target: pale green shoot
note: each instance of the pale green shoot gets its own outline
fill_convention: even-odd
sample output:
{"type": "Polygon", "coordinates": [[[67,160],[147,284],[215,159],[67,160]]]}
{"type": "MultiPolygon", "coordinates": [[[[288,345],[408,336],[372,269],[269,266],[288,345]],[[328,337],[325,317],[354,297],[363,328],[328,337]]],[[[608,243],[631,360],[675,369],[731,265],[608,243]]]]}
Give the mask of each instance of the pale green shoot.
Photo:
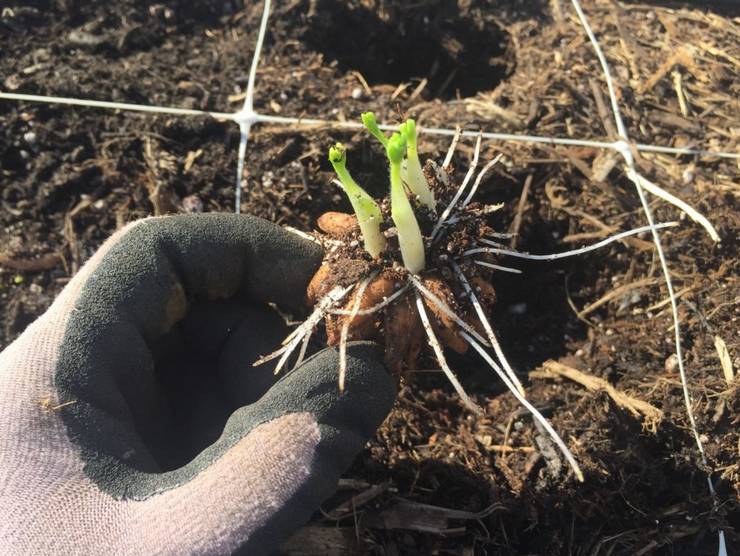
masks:
{"type": "Polygon", "coordinates": [[[356,214],[364,241],[364,246],[366,250],[373,258],[377,258],[384,249],[386,244],[385,238],[380,229],[380,224],[382,220],[382,216],[379,206],[372,197],[353,180],[346,167],[346,148],[340,142],[329,149],[329,159],[356,214]]]}
{"type": "Polygon", "coordinates": [[[400,134],[394,133],[388,142],[386,150],[390,163],[391,201],[391,216],[396,228],[404,266],[411,272],[416,274],[425,268],[425,254],[423,240],[419,226],[404,188],[401,176],[401,167],[406,147],[406,142],[400,134]]]}
{"type": "Polygon", "coordinates": [[[421,203],[431,210],[434,210],[436,205],[435,199],[422,170],[417,150],[417,137],[415,121],[409,118],[405,123],[399,126],[399,130],[406,142],[406,151],[407,159],[403,168],[402,166],[402,177],[407,184],[409,188],[418,198],[421,203]]]}
{"type": "Polygon", "coordinates": [[[385,135],[380,129],[377,122],[376,118],[373,112],[366,112],[361,114],[361,119],[363,124],[374,137],[382,144],[384,148],[387,148],[389,139],[385,135]]]}

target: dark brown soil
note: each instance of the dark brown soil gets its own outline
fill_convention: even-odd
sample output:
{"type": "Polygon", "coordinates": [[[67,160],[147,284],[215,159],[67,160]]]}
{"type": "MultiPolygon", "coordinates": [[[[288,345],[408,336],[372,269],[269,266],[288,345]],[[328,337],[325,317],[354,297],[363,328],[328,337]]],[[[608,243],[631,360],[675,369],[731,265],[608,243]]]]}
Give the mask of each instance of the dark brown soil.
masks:
{"type": "MultiPolygon", "coordinates": [[[[522,276],[496,275],[494,283],[499,299],[493,314],[506,353],[527,384],[528,396],[567,441],[587,474],[585,484],[577,484],[547,439],[490,374],[469,357],[451,358],[469,392],[488,410],[478,419],[463,409],[440,373],[419,372],[403,390],[395,410],[348,474],[339,497],[322,508],[328,513],[349,496],[378,492],[378,496],[346,513],[316,514],[308,538],[328,537],[322,554],[717,554],[717,528],[725,530],[731,554],[738,545],[740,382],[726,383],[715,346],[716,336],[725,341],[736,373],[738,369],[738,162],[710,157],[646,155],[638,161],[643,174],[696,207],[716,225],[723,242],[714,244],[701,229],[662,201],[651,199],[658,221],[680,220],[682,225],[662,234],[676,286],[693,404],[720,504],[715,512],[683,404],[664,285],[649,237],[610,246],[598,252],[553,263],[515,262],[522,276]],[[663,411],[663,420],[654,427],[616,405],[609,395],[541,371],[549,358],[567,364],[663,411]],[[489,513],[471,520],[407,503],[489,513]],[[619,287],[640,281],[591,311],[582,310],[619,287]]],[[[290,0],[276,3],[257,80],[256,110],[266,113],[350,120],[371,109],[384,121],[398,121],[403,113],[427,125],[609,140],[612,125],[599,108],[606,91],[595,56],[566,1],[511,1],[290,0]]],[[[112,231],[131,220],[154,213],[233,210],[238,129],[209,119],[154,116],[0,100],[0,349],[14,339],[51,301],[75,271],[112,231]]],[[[0,90],[226,111],[239,109],[262,6],[233,0],[172,1],[163,3],[9,0],[0,15],[0,90]]],[[[588,1],[585,7],[613,67],[626,124],[635,142],[736,151],[740,92],[740,12],[730,3],[701,10],[659,4],[588,1]],[[677,79],[687,104],[679,103],[677,79]]],[[[538,253],[561,251],[606,237],[603,224],[617,231],[646,224],[634,189],[618,166],[600,177],[607,155],[598,149],[485,142],[482,162],[504,151],[507,160],[481,186],[485,201],[506,204],[491,220],[500,231],[518,230],[517,248],[538,253]]],[[[383,157],[367,134],[261,125],[253,128],[242,211],[308,230],[322,212],[350,208],[330,179],[326,150],[337,139],[349,145],[353,175],[377,195],[387,188],[383,157]]],[[[424,138],[421,152],[440,161],[446,141],[424,138]]],[[[466,170],[473,146],[466,140],[454,160],[461,175],[466,170]]]]}

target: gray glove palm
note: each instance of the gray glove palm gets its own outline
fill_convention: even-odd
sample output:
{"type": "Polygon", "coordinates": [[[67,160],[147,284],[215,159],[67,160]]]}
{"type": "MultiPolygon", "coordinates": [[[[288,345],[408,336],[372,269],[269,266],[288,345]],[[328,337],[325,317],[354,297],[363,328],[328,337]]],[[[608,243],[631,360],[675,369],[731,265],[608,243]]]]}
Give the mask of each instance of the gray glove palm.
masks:
{"type": "Polygon", "coordinates": [[[62,292],[51,308],[0,355],[0,543],[4,554],[214,554],[240,551],[264,555],[304,522],[335,487],[337,479],[389,411],[396,390],[372,345],[356,344],[348,349],[347,388],[341,395],[336,386],[338,355],[332,350],[322,351],[276,383],[269,366],[250,368],[257,356],[274,350],[285,331],[283,322],[265,302],[291,308],[301,305],[307,283],[321,260],[320,248],[260,219],[234,215],[202,215],[145,220],[127,227],[108,241],[62,292]]]}

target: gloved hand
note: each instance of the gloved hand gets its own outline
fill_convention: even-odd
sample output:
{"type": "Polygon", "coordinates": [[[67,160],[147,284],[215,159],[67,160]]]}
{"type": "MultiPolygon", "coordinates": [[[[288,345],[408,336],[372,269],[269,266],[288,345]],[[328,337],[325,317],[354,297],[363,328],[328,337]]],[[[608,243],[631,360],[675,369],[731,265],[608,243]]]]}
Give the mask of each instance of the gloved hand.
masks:
{"type": "Polygon", "coordinates": [[[353,344],[348,349],[347,384],[343,394],[337,388],[338,353],[325,349],[276,382],[270,365],[252,368],[253,360],[276,349],[286,332],[283,319],[265,304],[270,301],[289,309],[301,306],[308,282],[322,259],[321,248],[260,219],[236,215],[194,215],[142,220],[115,234],[74,277],[48,311],[0,355],[0,554],[218,554],[225,553],[266,554],[306,521],[322,501],[333,492],[339,476],[383,420],[395,399],[395,387],[372,344],[353,344]]]}

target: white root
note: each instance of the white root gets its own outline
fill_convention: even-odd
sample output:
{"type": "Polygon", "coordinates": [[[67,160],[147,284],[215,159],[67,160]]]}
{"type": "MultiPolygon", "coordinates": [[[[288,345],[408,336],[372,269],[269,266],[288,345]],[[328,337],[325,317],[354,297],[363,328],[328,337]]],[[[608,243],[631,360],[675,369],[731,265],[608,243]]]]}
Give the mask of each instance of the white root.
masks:
{"type": "MultiPolygon", "coordinates": [[[[578,255],[595,250],[626,237],[633,236],[648,231],[653,231],[665,228],[678,226],[678,222],[668,222],[659,224],[644,226],[623,232],[605,239],[592,245],[569,251],[554,254],[536,255],[494,247],[476,248],[464,252],[464,256],[468,256],[480,253],[487,253],[511,256],[529,260],[548,261],[578,255]]],[[[496,243],[486,240],[479,240],[484,243],[496,243]]]]}
{"type": "Polygon", "coordinates": [[[489,246],[505,249],[508,247],[504,244],[500,242],[490,240],[483,238],[479,238],[478,240],[479,242],[489,246]]]}
{"type": "Polygon", "coordinates": [[[575,458],[562,439],[547,420],[517,389],[509,380],[503,371],[483,348],[471,337],[463,332],[463,337],[481,356],[498,375],[507,387],[517,399],[545,429],[566,459],[580,482],[584,482],[584,476],[575,458]]]}
{"type": "Polygon", "coordinates": [[[709,220],[686,202],[668,192],[659,186],[638,173],[631,168],[628,168],[626,174],[634,182],[638,182],[641,187],[658,197],[673,205],[688,215],[693,220],[703,227],[714,242],[720,242],[720,238],[716,230],[709,220]]]}
{"type": "MultiPolygon", "coordinates": [[[[370,308],[358,310],[356,315],[368,315],[379,311],[389,305],[404,293],[412,285],[408,283],[379,303],[370,308]]],[[[331,309],[326,312],[336,315],[344,315],[346,316],[352,314],[352,310],[338,309],[331,309]]]]}
{"type": "Polygon", "coordinates": [[[343,245],[341,241],[323,236],[320,238],[312,234],[307,233],[292,227],[288,226],[283,226],[283,230],[284,229],[302,238],[310,241],[324,247],[328,246],[333,247],[337,247],[343,245]]]}
{"type": "Polygon", "coordinates": [[[376,271],[362,281],[357,288],[350,315],[346,319],[342,326],[340,337],[340,346],[339,357],[340,361],[339,368],[339,390],[343,393],[345,385],[346,367],[347,359],[346,361],[347,340],[349,329],[351,323],[357,315],[365,292],[371,281],[378,275],[376,271]]]}
{"type": "Polygon", "coordinates": [[[475,195],[480,184],[483,178],[491,168],[499,162],[503,155],[503,153],[499,153],[494,159],[490,161],[486,164],[478,175],[471,190],[460,207],[465,208],[469,204],[475,195]]]}
{"type": "Polygon", "coordinates": [[[488,342],[469,325],[458,316],[455,312],[450,309],[448,305],[422,284],[417,278],[410,274],[410,279],[418,291],[422,293],[425,297],[456,323],[460,327],[486,346],[489,346],[488,342]]]}
{"type": "MultiPolygon", "coordinates": [[[[314,328],[324,317],[328,309],[334,305],[347,295],[347,293],[353,289],[354,285],[344,288],[337,286],[334,288],[322,299],[317,304],[311,315],[294,331],[289,335],[293,338],[286,345],[268,355],[262,357],[253,363],[253,366],[257,366],[279,357],[281,357],[274,371],[275,374],[278,374],[292,353],[306,336],[311,334],[314,328]]],[[[305,354],[305,350],[301,349],[301,353],[305,354]]]]}
{"type": "Polygon", "coordinates": [[[473,260],[474,263],[485,267],[512,273],[521,274],[522,270],[516,268],[508,267],[491,263],[485,261],[477,260],[473,260]]]}
{"type": "Polygon", "coordinates": [[[285,346],[286,345],[290,342],[299,334],[303,332],[303,328],[299,325],[281,342],[281,346],[285,346]]]}
{"type": "Polygon", "coordinates": [[[483,415],[482,409],[470,399],[454,373],[450,368],[444,356],[442,348],[433,331],[421,297],[418,291],[415,291],[416,303],[421,320],[429,342],[442,369],[448,379],[466,406],[477,415],[483,415]]]}
{"type": "Polygon", "coordinates": [[[514,384],[523,397],[526,395],[523,387],[516,374],[506,358],[490,323],[481,305],[467,279],[459,266],[453,261],[452,266],[460,283],[465,291],[470,300],[487,335],[488,339],[512,384],[514,384]]]}
{"type": "Polygon", "coordinates": [[[447,153],[443,162],[442,167],[445,170],[447,170],[451,162],[458,143],[462,135],[460,127],[456,127],[453,138],[447,153]]]}
{"type": "Polygon", "coordinates": [[[315,327],[313,327],[305,333],[301,346],[298,357],[294,365],[294,368],[300,366],[304,359],[315,327]]]}
{"type": "Polygon", "coordinates": [[[485,235],[499,239],[510,239],[514,238],[516,234],[512,233],[511,233],[490,232],[486,234],[485,235]]]}
{"type": "MultiPolygon", "coordinates": [[[[478,163],[478,162],[482,138],[479,134],[476,144],[472,163],[461,184],[450,203],[444,211],[436,223],[431,235],[432,241],[435,239],[439,231],[456,206],[474,173],[478,163]]],[[[442,168],[446,167],[445,163],[442,168]]]]}

